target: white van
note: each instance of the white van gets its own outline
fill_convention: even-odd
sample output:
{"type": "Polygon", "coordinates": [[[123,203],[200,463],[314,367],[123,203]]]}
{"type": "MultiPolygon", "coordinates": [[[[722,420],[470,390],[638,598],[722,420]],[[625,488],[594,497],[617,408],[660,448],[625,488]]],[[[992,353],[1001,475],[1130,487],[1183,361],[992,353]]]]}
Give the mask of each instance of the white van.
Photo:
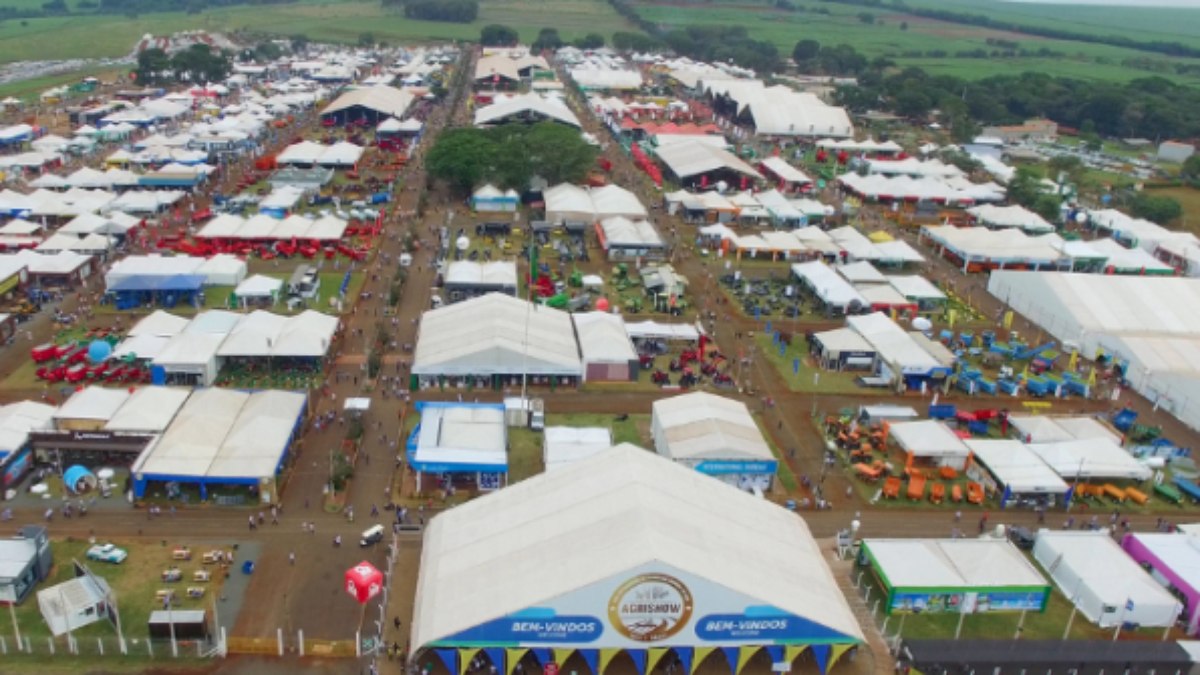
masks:
{"type": "Polygon", "coordinates": [[[384,525],[375,525],[363,532],[361,536],[360,543],[360,547],[367,547],[373,545],[382,541],[384,534],[384,525]]]}

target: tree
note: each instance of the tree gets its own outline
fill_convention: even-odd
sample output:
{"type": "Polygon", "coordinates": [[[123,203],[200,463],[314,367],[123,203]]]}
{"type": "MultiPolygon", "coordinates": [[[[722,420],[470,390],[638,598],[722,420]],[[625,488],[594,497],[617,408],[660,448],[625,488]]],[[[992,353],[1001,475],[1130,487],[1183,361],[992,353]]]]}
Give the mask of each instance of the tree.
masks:
{"type": "Polygon", "coordinates": [[[532,44],[532,49],[537,51],[546,50],[555,50],[561,47],[564,43],[556,28],[542,28],[539,32],[537,39],[532,44]]]}
{"type": "Polygon", "coordinates": [[[481,29],[480,43],[484,46],[511,46],[517,44],[519,40],[519,33],[514,29],[505,25],[495,24],[490,24],[481,29]]]}
{"type": "Polygon", "coordinates": [[[805,39],[797,42],[793,49],[792,56],[793,60],[798,64],[809,61],[817,57],[821,49],[821,45],[818,41],[810,39],[805,39]]]}
{"type": "Polygon", "coordinates": [[[658,47],[658,43],[653,38],[639,33],[617,32],[612,35],[611,43],[614,49],[625,52],[634,51],[639,52],[652,51],[658,47]]]}
{"type": "Polygon", "coordinates": [[[911,119],[924,119],[932,108],[933,102],[927,93],[916,87],[907,87],[896,96],[893,108],[896,114],[911,119]]]}
{"type": "Polygon", "coordinates": [[[1136,217],[1145,219],[1163,225],[1181,216],[1182,212],[1182,205],[1173,197],[1151,195],[1143,192],[1135,196],[1131,203],[1132,214],[1136,217]]]}
{"type": "Polygon", "coordinates": [[[291,37],[290,42],[291,48],[294,53],[305,52],[310,41],[306,34],[301,33],[291,37]]]}
{"type": "MultiPolygon", "coordinates": [[[[554,122],[543,122],[533,126],[512,140],[521,146],[509,148],[516,155],[522,147],[531,166],[530,177],[534,172],[543,177],[551,184],[580,181],[594,164],[597,153],[595,148],[582,140],[577,129],[554,122]]],[[[528,177],[524,177],[520,185],[512,186],[522,188],[528,185],[528,177]]]]}
{"type": "Polygon", "coordinates": [[[431,177],[445,181],[461,191],[468,191],[480,183],[490,171],[495,159],[496,146],[484,134],[481,130],[466,128],[447,130],[441,134],[429,152],[426,162],[427,169],[431,177]]]}
{"type": "Polygon", "coordinates": [[[581,49],[588,50],[599,49],[605,45],[605,40],[602,35],[593,32],[587,34],[581,38],[575,40],[575,46],[581,49]]]}
{"type": "Polygon", "coordinates": [[[907,22],[906,21],[902,21],[899,25],[901,31],[907,31],[909,26],[907,22]]]}
{"type": "Polygon", "coordinates": [[[376,40],[374,34],[370,32],[364,32],[359,35],[357,43],[359,47],[371,47],[376,44],[376,40]]]}
{"type": "Polygon", "coordinates": [[[1030,209],[1049,222],[1053,223],[1057,223],[1061,217],[1062,201],[1061,197],[1053,194],[1041,194],[1033,203],[1030,209]]]}
{"type": "Polygon", "coordinates": [[[208,44],[200,43],[191,45],[188,49],[178,52],[170,58],[170,67],[175,80],[198,83],[211,82],[218,82],[227,78],[231,70],[231,64],[228,55],[221,51],[215,50],[208,44]]]}
{"type": "Polygon", "coordinates": [[[875,24],[876,18],[874,14],[867,12],[860,12],[857,16],[860,21],[865,24],[875,24]]]}
{"type": "Polygon", "coordinates": [[[1194,154],[1183,163],[1181,170],[1181,178],[1193,184],[1200,183],[1200,155],[1194,154]]]}
{"type": "Polygon", "coordinates": [[[171,59],[164,50],[155,47],[142,50],[138,55],[135,71],[137,82],[143,85],[154,84],[162,82],[170,78],[172,71],[171,59]]]}

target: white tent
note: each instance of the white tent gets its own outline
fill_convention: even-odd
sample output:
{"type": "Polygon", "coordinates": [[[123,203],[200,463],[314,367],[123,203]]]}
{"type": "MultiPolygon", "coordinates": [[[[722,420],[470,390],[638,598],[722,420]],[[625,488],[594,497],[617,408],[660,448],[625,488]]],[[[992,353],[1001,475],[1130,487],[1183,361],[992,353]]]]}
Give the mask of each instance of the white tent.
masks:
{"type": "Polygon", "coordinates": [[[611,431],[603,427],[577,427],[549,426],[544,429],[543,438],[543,463],[545,472],[555,471],[609,449],[612,445],[611,431]]]}
{"type": "Polygon", "coordinates": [[[1055,231],[1055,227],[1039,215],[1019,205],[999,206],[988,204],[984,204],[967,209],[967,213],[986,226],[994,228],[1017,228],[1027,232],[1042,233],[1055,231]]]}
{"type": "MultiPolygon", "coordinates": [[[[1038,494],[1065,495],[1068,487],[1059,475],[1038,456],[1018,441],[1001,439],[965,439],[964,443],[973,454],[974,462],[985,467],[990,476],[977,475],[976,479],[985,484],[989,484],[999,493],[1008,491],[1015,495],[1038,494]]],[[[973,466],[967,472],[975,472],[973,466]]]]}
{"type": "Polygon", "coordinates": [[[903,451],[910,453],[915,457],[930,459],[939,466],[947,466],[960,470],[964,469],[970,453],[969,449],[959,437],[942,422],[935,420],[922,420],[907,422],[896,422],[891,425],[890,436],[903,451]]]}
{"type": "Polygon", "coordinates": [[[719,170],[725,170],[755,179],[763,179],[762,175],[746,162],[728,151],[708,144],[691,141],[675,143],[658,147],[655,152],[657,158],[665,164],[668,170],[681,180],[719,170]]]}
{"type": "Polygon", "coordinates": [[[54,636],[58,637],[96,622],[108,618],[108,612],[111,605],[111,590],[106,581],[97,575],[88,574],[72,578],[59,584],[41,589],[37,594],[38,607],[44,620],[54,636]]]}
{"type": "Polygon", "coordinates": [[[623,318],[618,314],[597,311],[570,314],[577,334],[583,363],[585,381],[594,379],[609,380],[630,380],[630,364],[638,360],[638,355],[631,341],[623,318]]]}
{"type": "Polygon", "coordinates": [[[526,373],[531,375],[582,376],[582,368],[570,315],[565,312],[537,305],[499,293],[491,293],[426,312],[422,315],[412,374],[427,376],[483,376],[526,373]]]}
{"type": "Polygon", "coordinates": [[[248,269],[246,262],[231,254],[217,254],[203,261],[196,269],[194,273],[205,276],[205,285],[235,286],[245,278],[248,269]]]}
{"type": "Polygon", "coordinates": [[[776,459],[745,403],[704,392],[692,392],[654,401],[652,405],[651,431],[656,451],[662,456],[743,489],[769,490],[777,465],[776,459]]]}
{"type": "Polygon", "coordinates": [[[108,419],[104,429],[108,431],[128,433],[161,433],[166,429],[192,393],[192,389],[174,387],[150,386],[137,388],[127,399],[108,419]]]}
{"type": "Polygon", "coordinates": [[[815,260],[791,265],[792,273],[825,305],[845,311],[858,307],[869,306],[866,300],[851,283],[822,261],[815,260]]]}
{"type": "Polygon", "coordinates": [[[1144,481],[1152,477],[1153,471],[1136,459],[1122,447],[1109,439],[1095,438],[1091,439],[1030,444],[1029,448],[1061,476],[1068,480],[1119,479],[1144,481]]]}
{"type": "Polygon", "coordinates": [[[1042,529],[1037,534],[1033,550],[1034,557],[1050,576],[1056,585],[1076,606],[1083,615],[1104,629],[1130,622],[1145,627],[1173,626],[1181,609],[1180,603],[1121,549],[1106,531],[1057,531],[1042,529]]]}
{"type": "Polygon", "coordinates": [[[234,293],[237,297],[242,298],[270,299],[274,304],[278,299],[278,295],[283,285],[283,281],[277,278],[259,274],[247,278],[236,286],[234,293]]]}
{"type": "MultiPolygon", "coordinates": [[[[865,638],[805,521],[775,504],[746,495],[630,445],[623,445],[543,476],[533,477],[435,516],[425,534],[411,633],[413,651],[468,640],[473,628],[497,621],[508,627],[531,607],[551,608],[557,616],[603,617],[611,598],[640,574],[664,575],[676,592],[695,598],[696,614],[687,616],[673,638],[657,642],[660,646],[693,645],[705,614],[741,614],[748,608],[768,605],[787,616],[802,617],[788,627],[813,626],[828,642],[859,643],[865,638]]],[[[594,621],[599,633],[569,644],[596,649],[645,648],[646,642],[627,638],[631,631],[605,621],[594,621]]],[[[547,647],[566,646],[530,635],[521,643],[547,647]]],[[[740,645],[746,638],[733,637],[722,641],[740,645]]]]}
{"type": "Polygon", "coordinates": [[[865,260],[837,266],[836,269],[845,279],[853,284],[882,284],[886,283],[887,279],[882,273],[869,262],[865,260]]]}
{"type": "Polygon", "coordinates": [[[580,221],[592,223],[607,217],[648,218],[648,211],[635,194],[616,185],[609,185],[599,188],[585,188],[565,183],[546,189],[543,194],[547,220],[553,223],[559,223],[565,221],[580,221]]]}
{"type": "Polygon", "coordinates": [[[989,588],[1001,591],[1013,587],[1048,587],[1046,580],[1032,563],[1011,543],[1004,539],[980,538],[976,539],[956,538],[952,539],[864,539],[862,545],[879,571],[886,576],[889,586],[902,592],[911,589],[939,589],[938,592],[974,592],[989,588]]]}
{"type": "Polygon", "coordinates": [[[474,125],[485,126],[504,122],[513,119],[527,119],[550,120],[576,127],[581,127],[579,120],[567,105],[562,100],[543,97],[535,92],[511,97],[498,97],[495,103],[481,107],[474,112],[474,125]]]}
{"type": "Polygon", "coordinates": [[[852,316],[847,318],[847,325],[865,338],[873,347],[886,367],[897,377],[904,376],[934,377],[942,373],[947,373],[948,369],[916,341],[914,337],[880,311],[867,315],[852,316]]]}

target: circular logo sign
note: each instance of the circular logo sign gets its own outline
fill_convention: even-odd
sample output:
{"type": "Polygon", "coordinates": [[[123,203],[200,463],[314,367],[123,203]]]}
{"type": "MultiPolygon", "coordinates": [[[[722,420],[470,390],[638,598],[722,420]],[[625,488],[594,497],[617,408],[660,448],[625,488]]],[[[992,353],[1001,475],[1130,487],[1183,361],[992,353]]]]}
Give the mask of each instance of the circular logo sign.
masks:
{"type": "Polygon", "coordinates": [[[609,621],[618,632],[630,639],[641,642],[654,642],[666,639],[676,634],[685,627],[693,612],[693,599],[687,587],[679,580],[663,574],[645,574],[632,578],[620,586],[611,597],[608,609],[609,621]]]}

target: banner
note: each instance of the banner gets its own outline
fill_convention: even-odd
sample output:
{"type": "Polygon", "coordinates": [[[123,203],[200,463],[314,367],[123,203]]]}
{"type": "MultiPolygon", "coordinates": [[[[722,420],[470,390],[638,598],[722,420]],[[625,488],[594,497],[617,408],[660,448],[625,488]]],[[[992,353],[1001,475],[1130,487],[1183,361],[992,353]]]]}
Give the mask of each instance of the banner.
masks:
{"type": "Polygon", "coordinates": [[[741,672],[747,664],[759,650],[760,646],[744,646],[739,649],[739,654],[735,672],[734,675],[740,675],[741,672]]]}
{"type": "Polygon", "coordinates": [[[831,650],[830,645],[813,645],[811,648],[820,672],[823,675],[827,672],[831,650]]]}
{"type": "Polygon", "coordinates": [[[554,662],[560,666],[564,665],[569,658],[576,650],[572,648],[555,648],[553,651],[553,656],[554,662]]]}
{"type": "Polygon", "coordinates": [[[693,649],[689,647],[675,647],[674,649],[682,667],[682,671],[684,675],[691,675],[693,663],[693,649]]]}
{"type": "Polygon", "coordinates": [[[608,666],[611,662],[621,651],[620,649],[601,649],[600,654],[599,673],[602,673],[606,671],[608,666]]]}
{"type": "Polygon", "coordinates": [[[687,675],[692,675],[693,669],[701,664],[709,654],[715,651],[716,647],[696,647],[694,650],[694,659],[687,669],[687,675]]]}
{"type": "Polygon", "coordinates": [[[786,662],[793,663],[798,656],[809,647],[806,645],[790,645],[785,648],[784,658],[786,662]]]}
{"type": "Polygon", "coordinates": [[[646,650],[640,649],[626,649],[625,651],[633,661],[636,669],[637,675],[645,675],[647,671],[646,669],[647,661],[647,654],[646,650]]]}
{"type": "Polygon", "coordinates": [[[829,667],[832,668],[837,664],[841,657],[858,645],[852,644],[839,644],[832,646],[832,657],[830,660],[829,667]]]}
{"type": "Polygon", "coordinates": [[[648,661],[646,667],[646,672],[652,672],[669,650],[670,648],[660,647],[658,648],[652,648],[648,649],[648,661]]]}
{"type": "Polygon", "coordinates": [[[481,651],[479,648],[466,648],[458,650],[458,675],[464,675],[475,656],[477,654],[481,651]]]}
{"type": "Polygon", "coordinates": [[[733,675],[737,675],[740,652],[739,647],[721,647],[721,651],[725,656],[733,675]]]}
{"type": "Polygon", "coordinates": [[[591,671],[591,675],[600,675],[599,656],[598,650],[592,649],[580,649],[578,651],[591,671]]]}
{"type": "Polygon", "coordinates": [[[497,671],[495,672],[507,673],[505,654],[504,648],[484,648],[483,651],[497,671]]]}
{"type": "Polygon", "coordinates": [[[460,672],[457,661],[458,657],[458,651],[454,649],[444,648],[440,648],[434,650],[437,655],[449,672],[456,673],[460,672]]]}
{"type": "Polygon", "coordinates": [[[530,651],[526,648],[513,648],[505,650],[506,656],[506,662],[505,675],[511,675],[516,666],[527,652],[530,651]]]}

